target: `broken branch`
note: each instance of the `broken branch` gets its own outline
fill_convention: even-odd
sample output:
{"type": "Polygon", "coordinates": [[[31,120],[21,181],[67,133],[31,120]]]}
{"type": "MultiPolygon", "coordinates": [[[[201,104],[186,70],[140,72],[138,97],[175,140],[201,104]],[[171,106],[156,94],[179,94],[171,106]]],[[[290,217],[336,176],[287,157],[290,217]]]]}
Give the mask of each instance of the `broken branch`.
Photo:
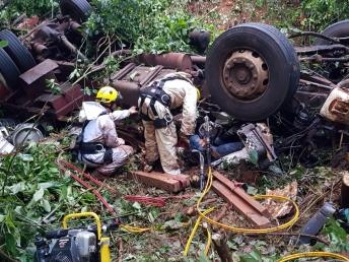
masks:
{"type": "Polygon", "coordinates": [[[215,250],[216,248],[217,253],[220,258],[222,262],[233,262],[229,249],[229,248],[227,245],[225,234],[217,233],[212,236],[212,240],[214,244],[215,250]]]}

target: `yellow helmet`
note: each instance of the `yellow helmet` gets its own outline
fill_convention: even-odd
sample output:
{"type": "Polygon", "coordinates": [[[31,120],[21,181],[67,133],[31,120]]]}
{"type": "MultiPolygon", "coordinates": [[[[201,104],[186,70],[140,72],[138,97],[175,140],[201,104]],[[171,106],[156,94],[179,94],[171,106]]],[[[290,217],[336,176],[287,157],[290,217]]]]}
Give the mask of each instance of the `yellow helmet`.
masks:
{"type": "Polygon", "coordinates": [[[112,87],[108,86],[103,86],[105,87],[100,88],[98,92],[97,91],[96,100],[99,102],[108,104],[109,103],[115,102],[118,98],[119,94],[117,90],[112,87]]]}

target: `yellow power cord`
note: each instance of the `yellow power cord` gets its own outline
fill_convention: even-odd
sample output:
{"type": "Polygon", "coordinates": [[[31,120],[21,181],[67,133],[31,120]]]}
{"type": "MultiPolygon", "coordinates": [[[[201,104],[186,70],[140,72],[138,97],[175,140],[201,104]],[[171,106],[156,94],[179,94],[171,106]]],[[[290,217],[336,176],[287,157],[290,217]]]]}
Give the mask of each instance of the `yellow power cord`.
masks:
{"type": "Polygon", "coordinates": [[[343,261],[349,261],[349,258],[346,257],[338,254],[327,252],[322,252],[319,251],[315,252],[309,252],[293,254],[285,257],[277,261],[278,262],[284,262],[289,261],[300,258],[313,257],[325,257],[329,258],[340,259],[343,261]]]}
{"type": "Polygon", "coordinates": [[[128,225],[120,225],[120,229],[121,228],[128,232],[133,233],[141,233],[149,231],[151,231],[151,228],[144,228],[136,227],[128,225]]]}
{"type": "Polygon", "coordinates": [[[207,256],[212,242],[212,236],[211,231],[207,228],[208,241],[205,247],[205,251],[204,252],[205,256],[207,256]]]}
{"type": "MultiPolygon", "coordinates": [[[[192,230],[188,240],[187,243],[186,247],[184,251],[184,256],[187,256],[188,252],[189,252],[190,244],[192,241],[199,226],[202,218],[200,217],[199,217],[196,222],[193,229],[192,230]],[[189,246],[188,244],[189,242],[189,246]]],[[[205,215],[213,211],[214,208],[211,208],[203,212],[204,216],[205,215]]]]}
{"type": "MultiPolygon", "coordinates": [[[[253,197],[256,199],[264,199],[271,198],[275,200],[282,201],[290,201],[295,208],[296,211],[294,217],[288,222],[279,226],[270,228],[262,229],[253,229],[233,227],[220,223],[209,218],[206,216],[214,210],[213,206],[203,212],[200,211],[199,206],[202,200],[207,193],[210,189],[212,185],[213,178],[212,174],[212,170],[213,169],[209,168],[208,177],[208,183],[207,183],[203,193],[199,199],[197,203],[197,208],[199,216],[196,222],[188,240],[184,252],[184,256],[187,256],[192,241],[200,224],[203,219],[209,223],[237,233],[251,233],[260,234],[278,231],[279,230],[285,229],[291,226],[298,220],[299,216],[299,209],[296,203],[290,199],[285,197],[268,195],[261,195],[253,197]]],[[[327,252],[322,252],[318,251],[316,252],[312,252],[298,253],[287,256],[277,261],[278,262],[284,262],[289,261],[300,258],[313,257],[325,257],[339,259],[343,261],[349,261],[349,258],[338,254],[327,252]]],[[[128,225],[120,225],[121,228],[131,233],[141,233],[153,230],[151,228],[145,228],[135,227],[128,225]]],[[[207,227],[207,235],[208,239],[207,243],[205,247],[204,253],[207,257],[212,241],[212,236],[210,231],[207,227]]]]}
{"type": "MultiPolygon", "coordinates": [[[[292,219],[285,223],[275,227],[260,229],[255,229],[234,227],[224,224],[207,217],[206,215],[214,210],[213,207],[203,212],[200,211],[200,205],[203,199],[210,189],[213,181],[212,169],[210,166],[208,169],[208,177],[206,185],[204,190],[202,194],[197,202],[197,209],[199,216],[188,240],[186,244],[184,252],[184,256],[187,256],[191,243],[199,225],[202,219],[213,225],[220,227],[235,233],[265,234],[282,230],[291,227],[299,218],[300,213],[298,205],[292,200],[288,198],[280,196],[268,195],[260,195],[253,197],[256,199],[271,199],[279,201],[288,201],[292,204],[295,209],[295,213],[292,219]]],[[[288,256],[278,261],[279,262],[283,262],[298,258],[319,256],[322,257],[329,257],[343,259],[343,261],[349,261],[349,258],[345,257],[341,255],[327,252],[307,252],[305,253],[299,253],[288,256]]],[[[209,239],[205,249],[205,255],[209,248],[208,246],[212,239],[209,239]]]]}

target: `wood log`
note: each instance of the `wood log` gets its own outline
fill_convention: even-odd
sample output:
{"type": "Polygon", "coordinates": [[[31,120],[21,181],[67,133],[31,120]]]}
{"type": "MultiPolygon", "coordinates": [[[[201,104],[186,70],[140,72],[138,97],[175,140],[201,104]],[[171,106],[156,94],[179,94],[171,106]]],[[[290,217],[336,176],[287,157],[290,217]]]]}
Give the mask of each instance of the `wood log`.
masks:
{"type": "Polygon", "coordinates": [[[233,262],[232,258],[231,253],[227,244],[226,238],[223,232],[219,232],[221,233],[217,233],[213,234],[212,239],[213,243],[218,255],[220,258],[222,262],[233,262]]]}

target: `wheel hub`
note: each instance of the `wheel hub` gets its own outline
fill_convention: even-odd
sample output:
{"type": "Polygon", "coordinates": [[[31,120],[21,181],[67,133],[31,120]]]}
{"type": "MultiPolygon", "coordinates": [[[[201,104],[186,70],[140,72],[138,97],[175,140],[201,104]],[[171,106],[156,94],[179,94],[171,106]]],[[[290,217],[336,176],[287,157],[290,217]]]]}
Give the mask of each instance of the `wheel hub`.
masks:
{"type": "Polygon", "coordinates": [[[226,61],[224,65],[223,72],[223,80],[224,88],[231,94],[236,97],[240,99],[247,100],[251,100],[256,98],[263,94],[266,90],[268,86],[269,80],[269,73],[268,68],[266,64],[260,56],[256,53],[251,51],[245,50],[241,50],[233,53],[226,61]]]}

